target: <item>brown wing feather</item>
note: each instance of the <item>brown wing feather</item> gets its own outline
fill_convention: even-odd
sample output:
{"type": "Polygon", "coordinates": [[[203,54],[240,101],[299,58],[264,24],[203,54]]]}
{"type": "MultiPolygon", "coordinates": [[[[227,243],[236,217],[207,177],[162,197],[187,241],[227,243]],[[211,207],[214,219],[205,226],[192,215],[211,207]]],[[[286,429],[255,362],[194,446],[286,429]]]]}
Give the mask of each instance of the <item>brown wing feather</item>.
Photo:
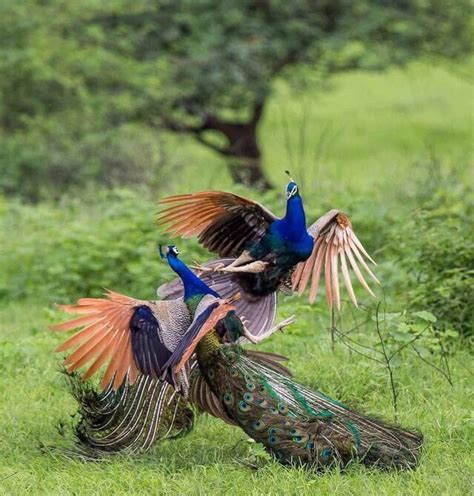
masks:
{"type": "Polygon", "coordinates": [[[130,382],[133,383],[139,373],[133,355],[129,325],[135,307],[148,303],[110,291],[106,291],[106,298],[97,299],[91,298],[81,298],[76,305],[64,305],[59,307],[66,312],[79,314],[83,316],[63,323],[49,327],[56,331],[66,331],[82,327],[83,329],[57,347],[55,351],[60,352],[76,346],[76,348],[65,361],[69,371],[74,371],[91,362],[91,364],[84,375],[84,379],[88,379],[108,363],[101,385],[104,389],[113,378],[113,389],[117,390],[127,374],[130,382]]]}
{"type": "Polygon", "coordinates": [[[200,340],[208,333],[215,328],[217,322],[225,317],[231,310],[235,310],[235,307],[227,303],[223,303],[216,307],[209,316],[206,321],[201,328],[196,336],[183,354],[180,360],[175,366],[174,371],[176,374],[180,371],[190,358],[200,340]]]}
{"type": "Polygon", "coordinates": [[[380,283],[368,266],[365,259],[375,264],[358,239],[352,228],[352,224],[348,216],[337,210],[331,210],[315,222],[308,230],[315,240],[312,254],[307,261],[299,263],[292,275],[292,285],[294,290],[302,295],[311,277],[311,286],[309,298],[310,303],[314,303],[318,291],[321,274],[323,270],[325,276],[326,298],[330,307],[335,305],[339,310],[340,302],[339,267],[342,273],[344,284],[354,305],[359,306],[354,292],[348,268],[350,266],[362,286],[373,296],[375,296],[359,267],[358,262],[375,282],[380,283]]]}
{"type": "Polygon", "coordinates": [[[216,191],[208,191],[193,194],[173,196],[162,200],[158,203],[162,208],[159,213],[157,219],[158,226],[166,228],[164,232],[173,236],[197,236],[200,243],[209,250],[217,253],[223,257],[231,256],[238,257],[250,241],[258,242],[265,233],[270,223],[276,220],[276,216],[260,204],[237,195],[231,193],[216,191]]]}

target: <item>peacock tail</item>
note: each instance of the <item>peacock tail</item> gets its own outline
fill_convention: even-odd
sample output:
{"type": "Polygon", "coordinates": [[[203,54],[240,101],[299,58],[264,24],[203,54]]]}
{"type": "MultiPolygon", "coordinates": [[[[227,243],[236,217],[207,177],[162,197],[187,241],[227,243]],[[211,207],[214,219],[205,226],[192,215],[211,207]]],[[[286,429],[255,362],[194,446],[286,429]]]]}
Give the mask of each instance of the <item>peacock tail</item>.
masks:
{"type": "Polygon", "coordinates": [[[298,464],[310,466],[318,469],[337,464],[344,466],[356,459],[368,465],[374,465],[380,468],[410,468],[415,466],[420,455],[422,440],[420,435],[360,414],[318,391],[314,391],[269,368],[256,357],[250,357],[244,349],[237,345],[220,346],[216,335],[209,334],[199,344],[197,352],[198,362],[202,372],[215,395],[221,402],[229,417],[251,437],[264,445],[267,451],[283,464],[298,464]]]}
{"type": "Polygon", "coordinates": [[[146,451],[158,441],[178,437],[186,434],[193,428],[195,415],[194,410],[184,397],[175,391],[173,387],[166,382],[142,375],[132,384],[125,380],[117,391],[110,386],[104,390],[97,389],[90,382],[84,383],[78,374],[66,372],[70,390],[78,404],[78,418],[74,430],[77,441],[75,448],[67,450],[67,454],[89,459],[97,459],[122,452],[135,453],[146,451]]]}
{"type": "MultiPolygon", "coordinates": [[[[192,358],[189,370],[189,394],[188,398],[177,392],[169,383],[141,374],[132,385],[126,379],[116,392],[112,387],[112,382],[104,391],[96,387],[89,381],[85,383],[78,373],[64,371],[68,379],[68,386],[78,405],[74,430],[77,441],[75,448],[60,451],[64,454],[89,459],[98,459],[121,453],[137,453],[146,452],[158,442],[167,439],[173,439],[187,434],[192,430],[196,414],[207,413],[232,425],[237,425],[228,415],[219,399],[215,396],[201,373],[196,360],[192,358]]],[[[281,362],[287,360],[283,356],[259,351],[249,350],[248,354],[263,363],[270,369],[284,376],[291,376],[290,372],[281,362]]]]}

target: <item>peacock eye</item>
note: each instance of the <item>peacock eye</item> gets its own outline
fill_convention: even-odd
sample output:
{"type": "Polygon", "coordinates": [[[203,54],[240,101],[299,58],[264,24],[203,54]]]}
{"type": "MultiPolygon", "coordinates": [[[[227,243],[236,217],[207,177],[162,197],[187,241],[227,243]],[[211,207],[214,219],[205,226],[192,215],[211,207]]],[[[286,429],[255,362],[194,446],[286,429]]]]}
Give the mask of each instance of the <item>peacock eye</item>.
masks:
{"type": "Polygon", "coordinates": [[[251,403],[254,399],[254,398],[253,394],[249,393],[245,393],[243,396],[244,401],[248,403],[251,403]]]}
{"type": "Polygon", "coordinates": [[[270,444],[276,444],[279,440],[277,436],[275,435],[270,435],[268,438],[269,445],[270,444]]]}
{"type": "Polygon", "coordinates": [[[251,406],[244,401],[240,401],[239,404],[239,409],[244,412],[247,412],[251,410],[251,406]]]}
{"type": "Polygon", "coordinates": [[[330,456],[332,452],[331,448],[326,448],[320,452],[320,456],[323,460],[327,460],[330,456]]]}
{"type": "Polygon", "coordinates": [[[258,431],[262,430],[265,428],[265,424],[263,420],[257,419],[252,424],[253,428],[258,431]]]}

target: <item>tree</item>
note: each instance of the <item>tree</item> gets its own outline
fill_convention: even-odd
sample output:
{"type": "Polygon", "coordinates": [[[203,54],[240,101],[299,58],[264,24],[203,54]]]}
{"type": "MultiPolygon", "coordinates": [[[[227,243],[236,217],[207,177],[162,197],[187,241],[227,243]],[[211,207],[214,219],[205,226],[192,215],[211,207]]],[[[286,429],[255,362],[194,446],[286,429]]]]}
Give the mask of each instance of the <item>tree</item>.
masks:
{"type": "MultiPolygon", "coordinates": [[[[391,64],[402,64],[419,55],[433,54],[454,57],[470,49],[469,0],[156,0],[115,0],[107,2],[90,1],[85,9],[83,2],[61,2],[57,0],[36,7],[35,12],[41,11],[43,31],[49,29],[61,40],[56,58],[63,56],[60,69],[69,73],[58,78],[60,87],[70,89],[80,80],[81,90],[74,95],[86,93],[106,106],[109,124],[115,125],[132,120],[179,133],[188,133],[201,143],[227,158],[231,175],[235,181],[266,189],[271,186],[262,169],[258,130],[274,78],[303,78],[302,67],[316,65],[325,75],[352,69],[382,69],[391,64]],[[69,56],[60,55],[69,50],[69,56]]],[[[46,94],[46,98],[61,106],[61,98],[46,94]]]]}

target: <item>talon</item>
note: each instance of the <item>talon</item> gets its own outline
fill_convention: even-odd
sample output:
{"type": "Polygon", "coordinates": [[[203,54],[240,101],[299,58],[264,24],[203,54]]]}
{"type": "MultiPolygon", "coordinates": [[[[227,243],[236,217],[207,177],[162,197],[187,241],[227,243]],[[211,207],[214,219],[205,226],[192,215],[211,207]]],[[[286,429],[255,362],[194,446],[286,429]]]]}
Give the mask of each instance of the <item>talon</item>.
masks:
{"type": "Polygon", "coordinates": [[[227,273],[231,272],[254,273],[259,273],[264,271],[269,264],[268,262],[259,261],[255,261],[243,266],[237,266],[233,267],[229,266],[220,269],[221,272],[225,272],[227,273]]]}
{"type": "Polygon", "coordinates": [[[285,327],[286,327],[292,324],[296,321],[295,315],[291,315],[291,316],[277,324],[275,327],[275,330],[278,331],[283,331],[285,327]]]}
{"type": "Polygon", "coordinates": [[[204,266],[196,262],[189,266],[194,270],[200,273],[212,272],[215,269],[208,267],[204,266]]]}

